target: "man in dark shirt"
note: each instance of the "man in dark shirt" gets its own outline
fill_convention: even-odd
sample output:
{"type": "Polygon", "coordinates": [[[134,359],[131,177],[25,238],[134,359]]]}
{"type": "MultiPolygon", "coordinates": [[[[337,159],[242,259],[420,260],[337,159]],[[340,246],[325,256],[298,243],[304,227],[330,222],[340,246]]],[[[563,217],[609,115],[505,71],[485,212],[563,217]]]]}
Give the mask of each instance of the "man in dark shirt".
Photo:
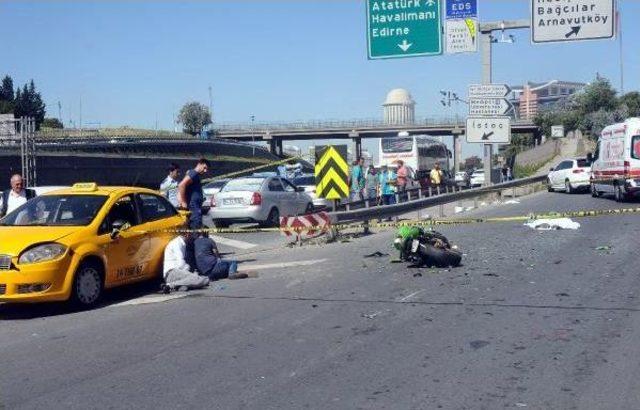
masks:
{"type": "Polygon", "coordinates": [[[202,204],[204,201],[204,196],[201,181],[201,176],[207,172],[210,165],[208,159],[202,158],[198,162],[195,168],[188,171],[178,187],[178,200],[180,208],[187,209],[191,212],[189,220],[189,229],[200,229],[203,227],[202,222],[202,204]]]}
{"type": "Polygon", "coordinates": [[[194,240],[194,247],[195,261],[197,269],[201,275],[206,276],[211,280],[217,280],[226,278],[233,279],[241,279],[249,277],[246,273],[237,273],[237,262],[234,260],[223,260],[220,256],[215,242],[205,233],[194,240]]]}

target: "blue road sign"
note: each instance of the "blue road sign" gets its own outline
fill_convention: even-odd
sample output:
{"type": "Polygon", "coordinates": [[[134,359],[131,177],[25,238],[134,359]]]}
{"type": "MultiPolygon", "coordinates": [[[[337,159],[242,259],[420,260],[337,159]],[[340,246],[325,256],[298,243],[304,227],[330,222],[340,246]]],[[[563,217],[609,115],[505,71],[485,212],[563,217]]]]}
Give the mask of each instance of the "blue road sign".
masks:
{"type": "Polygon", "coordinates": [[[477,0],[446,0],[446,19],[462,19],[472,17],[477,17],[477,0]]]}

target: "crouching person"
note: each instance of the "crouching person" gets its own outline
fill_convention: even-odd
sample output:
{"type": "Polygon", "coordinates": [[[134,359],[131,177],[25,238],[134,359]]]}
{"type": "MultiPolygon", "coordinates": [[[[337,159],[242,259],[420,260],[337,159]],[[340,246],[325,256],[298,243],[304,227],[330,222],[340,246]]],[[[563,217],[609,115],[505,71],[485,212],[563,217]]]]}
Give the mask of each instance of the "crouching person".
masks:
{"type": "Polygon", "coordinates": [[[201,276],[197,273],[191,271],[191,266],[186,262],[187,250],[187,242],[191,240],[191,234],[187,232],[180,235],[169,242],[166,247],[164,253],[164,263],[163,268],[165,283],[163,290],[166,292],[175,289],[187,290],[205,288],[209,283],[209,279],[205,276],[201,276]]]}
{"type": "Polygon", "coordinates": [[[224,260],[221,258],[214,240],[205,233],[195,239],[194,244],[195,262],[200,275],[204,275],[209,279],[213,281],[226,278],[231,279],[243,279],[249,276],[245,273],[237,273],[237,262],[234,260],[224,260]]]}

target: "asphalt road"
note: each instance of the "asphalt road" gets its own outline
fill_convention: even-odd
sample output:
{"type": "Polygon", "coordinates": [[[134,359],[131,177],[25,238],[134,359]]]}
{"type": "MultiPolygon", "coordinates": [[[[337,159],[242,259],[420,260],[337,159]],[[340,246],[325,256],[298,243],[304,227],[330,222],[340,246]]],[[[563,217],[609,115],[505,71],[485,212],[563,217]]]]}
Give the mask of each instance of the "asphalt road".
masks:
{"type": "MultiPolygon", "coordinates": [[[[446,226],[439,229],[465,252],[464,266],[453,269],[422,269],[391,262],[393,232],[388,231],[323,246],[269,249],[265,247],[232,251],[240,255],[242,269],[256,271],[259,277],[240,281],[219,281],[205,291],[169,295],[170,299],[155,294],[134,298],[145,290],[129,290],[111,295],[105,305],[92,311],[72,313],[59,306],[33,307],[0,307],[0,403],[7,408],[171,408],[270,409],[282,408],[347,409],[486,409],[509,408],[552,409],[633,409],[640,403],[640,296],[637,264],[639,215],[620,215],[578,219],[582,226],[576,231],[535,231],[516,222],[446,226]],[[383,257],[364,257],[379,250],[383,257]]],[[[517,203],[474,212],[475,216],[496,216],[571,210],[619,208],[612,200],[575,195],[539,193],[517,203]]]]}

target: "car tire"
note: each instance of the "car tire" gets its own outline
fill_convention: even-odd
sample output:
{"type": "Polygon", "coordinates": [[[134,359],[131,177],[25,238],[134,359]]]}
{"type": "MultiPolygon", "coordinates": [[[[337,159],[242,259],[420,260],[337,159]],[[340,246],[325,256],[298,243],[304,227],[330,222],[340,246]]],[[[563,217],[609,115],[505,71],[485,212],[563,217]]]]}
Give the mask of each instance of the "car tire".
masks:
{"type": "Polygon", "coordinates": [[[101,299],[104,287],[104,274],[102,266],[95,262],[82,262],[76,271],[73,279],[72,290],[70,301],[74,307],[82,309],[88,309],[94,307],[101,299]]]}
{"type": "Polygon", "coordinates": [[[264,224],[267,227],[279,227],[280,225],[280,220],[279,222],[280,217],[279,212],[277,208],[272,208],[269,213],[267,219],[264,224]]]}
{"type": "Polygon", "coordinates": [[[214,220],[213,222],[215,227],[217,228],[224,229],[229,227],[230,225],[230,223],[225,221],[219,220],[214,220]]]}
{"type": "Polygon", "coordinates": [[[553,190],[551,182],[548,178],[547,183],[547,188],[548,192],[554,192],[554,188],[553,190]]]}
{"type": "Polygon", "coordinates": [[[310,204],[307,204],[304,214],[310,214],[314,212],[314,207],[312,203],[308,203],[310,204]]]}
{"type": "Polygon", "coordinates": [[[442,268],[459,266],[462,256],[462,254],[456,250],[444,248],[437,248],[428,244],[419,246],[419,252],[425,265],[430,266],[434,266],[442,268]]]}
{"type": "Polygon", "coordinates": [[[573,194],[575,191],[571,184],[569,180],[565,180],[565,192],[568,194],[573,194]]]}

